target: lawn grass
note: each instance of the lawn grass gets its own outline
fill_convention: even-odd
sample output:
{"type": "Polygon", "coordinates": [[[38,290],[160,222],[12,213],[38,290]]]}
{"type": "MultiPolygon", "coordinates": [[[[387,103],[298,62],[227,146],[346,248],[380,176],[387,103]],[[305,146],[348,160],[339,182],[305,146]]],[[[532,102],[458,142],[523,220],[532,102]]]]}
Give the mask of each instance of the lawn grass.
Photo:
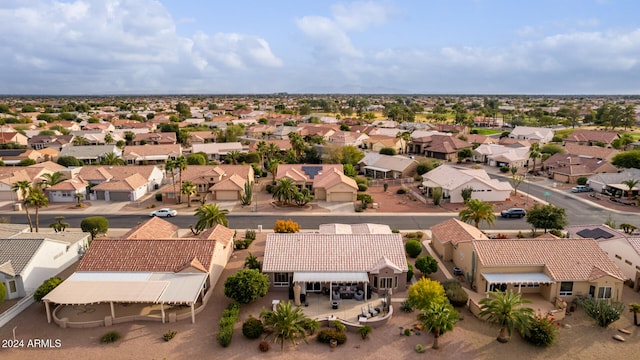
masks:
{"type": "Polygon", "coordinates": [[[474,128],[471,130],[476,130],[478,134],[483,135],[487,135],[498,134],[503,132],[503,130],[492,129],[486,128],[474,128]]]}

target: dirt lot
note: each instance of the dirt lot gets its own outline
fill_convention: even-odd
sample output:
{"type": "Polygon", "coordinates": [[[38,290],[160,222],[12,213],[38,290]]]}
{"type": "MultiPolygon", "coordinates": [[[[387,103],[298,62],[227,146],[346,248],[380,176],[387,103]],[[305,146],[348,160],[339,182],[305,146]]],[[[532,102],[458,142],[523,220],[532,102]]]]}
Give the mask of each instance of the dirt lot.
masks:
{"type": "MultiPolygon", "coordinates": [[[[67,359],[242,359],[258,357],[269,359],[323,359],[339,357],[349,359],[409,359],[418,357],[414,350],[416,343],[430,345],[433,340],[432,335],[425,333],[408,337],[399,335],[399,327],[408,327],[415,323],[417,313],[406,314],[398,311],[386,326],[375,329],[368,340],[362,340],[356,333],[349,333],[347,343],[335,349],[319,343],[312,337],[307,345],[303,342],[296,346],[287,344],[283,350],[274,345],[268,353],[261,353],[258,349],[259,340],[248,340],[241,334],[241,322],[237,323],[231,347],[223,348],[216,343],[215,338],[222,309],[229,301],[223,294],[222,284],[225,277],[239,269],[249,251],[261,258],[264,250],[264,233],[248,250],[237,251],[233,256],[219,284],[214,289],[214,295],[203,312],[196,316],[196,324],[185,321],[172,324],[163,324],[155,322],[141,322],[121,324],[107,328],[73,329],[63,329],[53,324],[47,324],[43,304],[35,304],[0,330],[0,339],[13,339],[14,328],[16,339],[25,340],[25,347],[17,349],[0,348],[0,359],[23,359],[46,358],[67,359]],[[35,339],[61,339],[61,347],[54,349],[27,348],[28,340],[35,339]],[[121,333],[122,339],[113,344],[100,344],[99,339],[105,332],[115,330],[121,333]],[[175,338],[167,343],[160,338],[167,330],[174,330],[178,332],[175,338]]],[[[640,327],[633,326],[632,314],[625,310],[621,319],[606,329],[599,328],[580,309],[562,322],[571,328],[561,328],[558,343],[547,349],[537,348],[525,342],[516,334],[508,344],[501,344],[495,340],[498,330],[479,320],[463,309],[460,314],[465,318],[457,324],[454,331],[441,336],[439,350],[428,349],[423,356],[436,359],[510,359],[516,356],[523,359],[631,359],[636,358],[640,345],[640,327]],[[619,334],[617,327],[631,330],[632,335],[624,335],[628,341],[622,343],[612,340],[612,335],[619,334]]],[[[241,308],[241,321],[252,315],[257,316],[262,308],[269,306],[275,294],[268,294],[265,298],[241,308]]],[[[625,288],[625,303],[640,302],[640,295],[625,288]]],[[[439,280],[444,276],[439,272],[431,276],[439,280]]]]}

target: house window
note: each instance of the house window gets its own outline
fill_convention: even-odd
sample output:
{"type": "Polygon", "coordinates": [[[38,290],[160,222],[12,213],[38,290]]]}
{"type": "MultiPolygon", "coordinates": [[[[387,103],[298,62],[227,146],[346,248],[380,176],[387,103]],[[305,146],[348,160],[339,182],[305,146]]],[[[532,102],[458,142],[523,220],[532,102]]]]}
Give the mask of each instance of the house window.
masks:
{"type": "Polygon", "coordinates": [[[383,277],[381,278],[380,279],[380,284],[379,289],[391,289],[393,286],[393,280],[395,279],[388,277],[383,277]]]}
{"type": "Polygon", "coordinates": [[[274,273],[274,286],[277,287],[285,287],[289,286],[289,273],[274,273]]]}
{"type": "Polygon", "coordinates": [[[373,286],[374,288],[378,288],[378,278],[379,277],[375,276],[373,278],[373,286]]]}
{"type": "Polygon", "coordinates": [[[17,292],[17,289],[15,280],[9,280],[8,285],[9,283],[9,293],[13,293],[17,292]]]}
{"type": "Polygon", "coordinates": [[[540,284],[538,283],[529,283],[525,286],[531,288],[535,288],[540,287],[540,284]]]}
{"type": "Polygon", "coordinates": [[[612,296],[612,288],[607,286],[603,287],[599,287],[598,290],[598,299],[610,299],[612,296]]]}
{"type": "Polygon", "coordinates": [[[559,295],[562,296],[571,296],[573,292],[573,282],[561,282],[559,295]]]}

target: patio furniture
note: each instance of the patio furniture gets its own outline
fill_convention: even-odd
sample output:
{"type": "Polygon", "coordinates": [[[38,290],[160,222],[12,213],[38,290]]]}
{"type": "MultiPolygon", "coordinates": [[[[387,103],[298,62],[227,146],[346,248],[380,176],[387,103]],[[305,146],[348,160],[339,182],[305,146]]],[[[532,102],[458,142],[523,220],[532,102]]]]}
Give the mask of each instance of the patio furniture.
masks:
{"type": "Polygon", "coordinates": [[[380,312],[379,308],[374,308],[373,304],[369,304],[368,306],[369,312],[370,314],[371,312],[372,316],[378,315],[380,312]]]}
{"type": "Polygon", "coordinates": [[[354,295],[354,299],[360,301],[364,299],[364,291],[362,290],[357,290],[355,294],[354,295]]]}
{"type": "Polygon", "coordinates": [[[363,306],[361,309],[361,316],[368,318],[372,317],[372,314],[368,311],[366,306],[363,306]]]}
{"type": "Polygon", "coordinates": [[[341,297],[341,295],[339,291],[337,290],[333,290],[332,297],[332,299],[340,299],[341,297]]]}
{"type": "Polygon", "coordinates": [[[339,305],[339,302],[337,301],[332,301],[332,309],[338,309],[339,305]]]}
{"type": "Polygon", "coordinates": [[[275,311],[276,311],[278,304],[279,306],[280,300],[272,300],[272,310],[275,311]]]}

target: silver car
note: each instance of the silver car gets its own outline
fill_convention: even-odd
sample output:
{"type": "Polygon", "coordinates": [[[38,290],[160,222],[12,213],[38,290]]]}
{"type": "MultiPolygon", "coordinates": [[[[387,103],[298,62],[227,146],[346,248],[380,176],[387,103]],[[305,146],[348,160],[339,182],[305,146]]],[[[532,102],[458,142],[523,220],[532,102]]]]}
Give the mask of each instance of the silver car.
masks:
{"type": "Polygon", "coordinates": [[[157,210],[153,211],[148,215],[151,217],[157,216],[158,217],[172,217],[177,216],[177,211],[169,208],[164,208],[157,210]]]}

